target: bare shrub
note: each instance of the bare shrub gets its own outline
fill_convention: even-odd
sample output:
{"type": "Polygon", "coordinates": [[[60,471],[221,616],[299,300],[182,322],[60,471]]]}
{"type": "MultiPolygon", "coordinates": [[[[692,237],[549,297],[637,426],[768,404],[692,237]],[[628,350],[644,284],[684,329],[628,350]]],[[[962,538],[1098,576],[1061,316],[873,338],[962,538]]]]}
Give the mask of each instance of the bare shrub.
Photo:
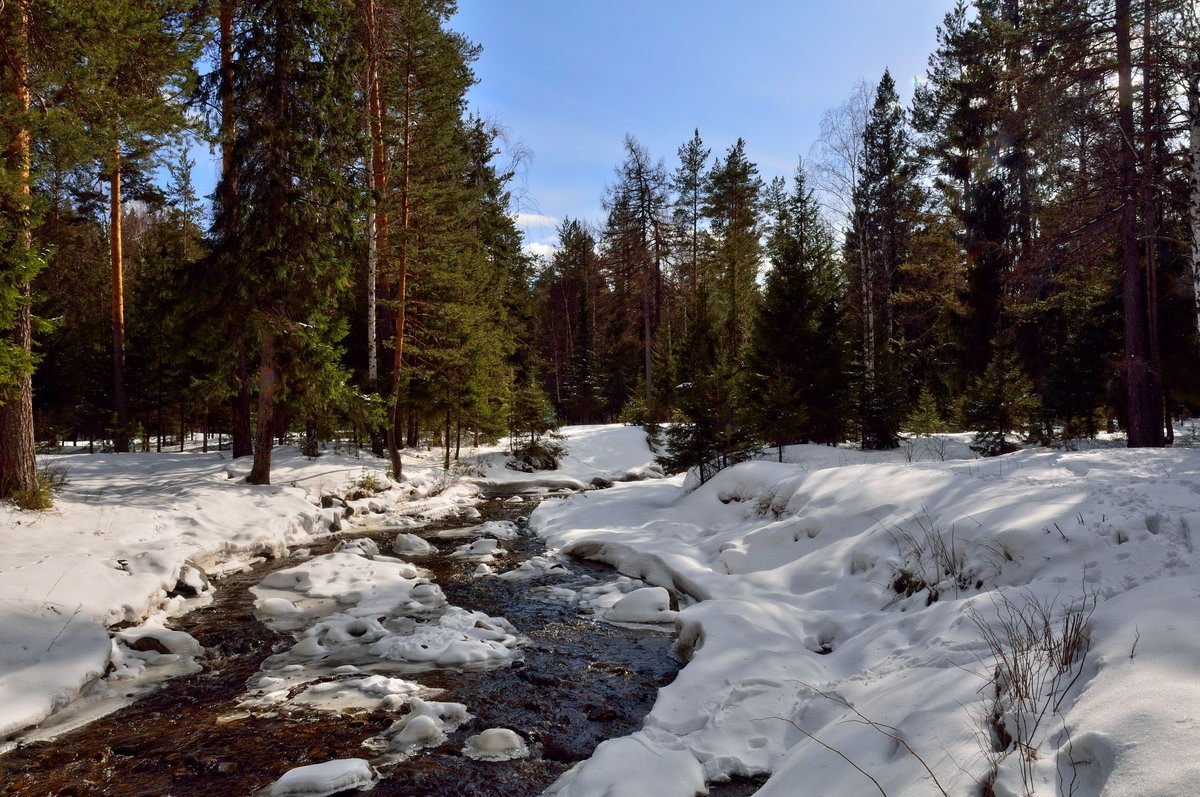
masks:
{"type": "Polygon", "coordinates": [[[986,578],[998,574],[1003,556],[991,545],[974,545],[974,557],[968,557],[962,540],[957,539],[953,526],[947,533],[940,530],[927,513],[913,519],[916,529],[895,526],[887,531],[896,545],[898,562],[891,585],[897,596],[890,604],[923,591],[927,592],[926,606],[936,602],[944,591],[953,590],[956,598],[962,590],[982,588],[986,578]]]}
{"type": "Polygon", "coordinates": [[[1089,622],[1097,604],[1096,592],[1087,592],[1079,599],[1069,602],[1041,599],[1026,591],[1015,598],[1003,593],[994,598],[996,614],[987,618],[972,607],[969,615],[978,628],[994,660],[989,682],[992,693],[989,706],[981,720],[981,746],[991,765],[983,784],[985,794],[989,793],[1002,762],[1014,753],[1018,756],[1022,781],[1027,796],[1034,793],[1033,763],[1038,757],[1039,734],[1049,717],[1060,714],[1061,702],[1082,673],[1082,664],[1090,645],[1089,622]]]}

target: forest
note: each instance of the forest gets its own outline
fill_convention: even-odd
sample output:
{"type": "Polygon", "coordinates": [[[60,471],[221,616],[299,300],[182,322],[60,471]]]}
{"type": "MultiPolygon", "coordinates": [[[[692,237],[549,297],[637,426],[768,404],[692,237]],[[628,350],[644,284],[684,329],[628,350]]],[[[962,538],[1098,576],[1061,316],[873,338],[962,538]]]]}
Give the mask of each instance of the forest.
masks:
{"type": "Polygon", "coordinates": [[[401,478],[405,447],[443,446],[446,469],[463,446],[511,434],[534,460],[554,449],[541,437],[558,425],[626,421],[660,438],[663,463],[708,477],[724,466],[802,441],[893,449],[907,436],[971,429],[979,454],[1008,453],[1022,440],[1053,446],[1121,429],[1132,448],[1170,445],[1173,419],[1200,409],[1197,326],[1200,299],[1200,19],[1185,0],[961,0],[945,15],[924,77],[906,108],[885,65],[824,114],[819,140],[787,176],[763,175],[742,140],[715,152],[697,130],[668,161],[649,152],[630,130],[598,220],[563,219],[552,256],[531,255],[515,222],[514,164],[503,128],[468,108],[480,45],[453,31],[454,2],[433,0],[7,0],[0,9],[0,95],[4,145],[0,197],[0,495],[32,508],[48,503],[50,478],[37,470],[36,454],[72,441],[98,451],[167,450],[195,437],[254,459],[248,482],[270,483],[272,444],[289,439],[314,456],[328,440],[373,448],[401,478]],[[220,155],[220,177],[212,196],[199,196],[192,177],[196,141],[220,155]]]}

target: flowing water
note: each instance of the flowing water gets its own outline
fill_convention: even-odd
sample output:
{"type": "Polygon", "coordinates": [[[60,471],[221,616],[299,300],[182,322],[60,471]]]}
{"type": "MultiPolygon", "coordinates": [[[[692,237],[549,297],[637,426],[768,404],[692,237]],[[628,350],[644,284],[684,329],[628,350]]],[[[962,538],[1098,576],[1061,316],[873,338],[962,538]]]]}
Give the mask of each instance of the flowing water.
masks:
{"type": "MultiPolygon", "coordinates": [[[[600,741],[637,730],[653,702],[657,689],[672,680],[680,664],[672,655],[672,636],[661,631],[631,629],[600,622],[566,604],[544,600],[536,589],[548,585],[580,586],[614,579],[614,572],[602,565],[569,558],[562,563],[571,572],[515,582],[471,575],[477,565],[444,556],[465,540],[437,538],[440,525],[416,530],[438,548],[438,554],[421,561],[453,605],[508,619],[527,640],[517,659],[500,668],[470,671],[451,668],[432,669],[404,676],[425,686],[445,690],[435,699],[463,703],[474,717],[438,746],[388,767],[373,794],[438,795],[537,795],[574,763],[588,757],[600,741]],[[528,758],[501,762],[476,761],[461,755],[465,738],[490,727],[510,727],[523,737],[532,752],[528,758]]],[[[173,680],[156,692],[94,722],[49,741],[26,744],[0,757],[0,784],[7,795],[234,795],[254,793],[293,767],[340,758],[373,758],[362,742],[385,731],[397,717],[396,711],[320,712],[289,704],[274,711],[246,712],[238,704],[266,658],[291,646],[292,637],[272,630],[255,616],[252,588],[268,574],[300,563],[292,556],[220,580],[213,603],[174,621],[173,627],[191,633],[206,649],[202,673],[173,680]]],[[[497,563],[498,571],[545,552],[542,543],[522,526],[520,536],[503,544],[510,554],[497,563]]],[[[483,519],[524,519],[532,504],[491,499],[480,505],[483,519]]],[[[372,536],[386,551],[397,530],[354,532],[345,536],[372,536]]],[[[309,550],[315,557],[332,549],[331,540],[309,550]]]]}

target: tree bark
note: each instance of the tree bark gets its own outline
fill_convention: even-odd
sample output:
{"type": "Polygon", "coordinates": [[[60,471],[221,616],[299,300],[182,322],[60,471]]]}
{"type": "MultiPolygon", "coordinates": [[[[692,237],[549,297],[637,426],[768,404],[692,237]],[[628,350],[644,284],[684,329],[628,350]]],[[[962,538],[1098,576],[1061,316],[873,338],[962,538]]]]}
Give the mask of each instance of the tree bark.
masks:
{"type": "Polygon", "coordinates": [[[1193,282],[1194,305],[1198,332],[1200,332],[1200,53],[1197,53],[1189,66],[1187,78],[1187,89],[1189,136],[1189,171],[1188,222],[1190,229],[1189,240],[1193,282]]]}
{"type": "Polygon", "coordinates": [[[399,404],[402,385],[402,372],[405,335],[407,274],[409,263],[409,236],[411,220],[411,206],[410,193],[412,162],[412,82],[410,76],[406,78],[402,113],[404,132],[402,148],[403,154],[400,194],[401,217],[400,221],[401,239],[395,286],[395,331],[391,385],[391,394],[387,440],[393,478],[399,481],[402,475],[402,464],[399,452],[400,422],[399,404]]]}
{"type": "Polygon", "coordinates": [[[121,197],[121,158],[118,146],[113,153],[114,158],[110,178],[110,265],[111,269],[113,369],[114,389],[114,407],[116,415],[116,427],[114,431],[114,451],[129,452],[129,409],[126,391],[124,338],[125,334],[123,286],[122,202],[121,197]]]}
{"type": "Polygon", "coordinates": [[[266,325],[263,335],[260,363],[257,429],[257,443],[255,447],[253,467],[246,480],[250,484],[270,485],[270,475],[275,416],[275,404],[279,375],[275,349],[275,333],[266,325]]]}
{"type": "Polygon", "coordinates": [[[383,204],[387,193],[387,167],[385,143],[383,133],[383,108],[379,72],[380,59],[379,48],[379,25],[375,0],[367,0],[364,4],[367,59],[367,84],[368,122],[371,147],[368,174],[371,190],[368,238],[368,377],[372,387],[378,383],[377,313],[376,303],[378,282],[382,274],[386,278],[386,261],[388,250],[388,215],[383,204]]]}
{"type": "Polygon", "coordinates": [[[1122,294],[1124,341],[1123,371],[1126,385],[1128,447],[1159,447],[1163,445],[1163,431],[1161,422],[1162,400],[1156,389],[1158,381],[1152,369],[1149,321],[1145,276],[1139,252],[1138,217],[1139,190],[1133,109],[1131,28],[1131,0],[1115,0],[1115,19],[1118,83],[1118,126],[1120,145],[1118,164],[1121,203],[1120,237],[1123,277],[1122,294]]]}
{"type": "MultiPolygon", "coordinates": [[[[12,48],[5,75],[15,106],[23,112],[4,153],[6,170],[17,177],[17,189],[5,200],[12,203],[17,229],[8,267],[21,268],[21,261],[31,255],[30,186],[31,137],[27,124],[30,96],[28,79],[29,56],[30,0],[15,0],[7,11],[16,18],[7,24],[12,26],[12,48]]],[[[11,396],[0,404],[0,499],[20,493],[32,494],[38,489],[32,407],[32,369],[22,368],[11,396]]],[[[12,344],[27,358],[31,356],[32,318],[30,303],[30,286],[27,280],[18,285],[19,304],[13,329],[4,333],[12,344]]]]}

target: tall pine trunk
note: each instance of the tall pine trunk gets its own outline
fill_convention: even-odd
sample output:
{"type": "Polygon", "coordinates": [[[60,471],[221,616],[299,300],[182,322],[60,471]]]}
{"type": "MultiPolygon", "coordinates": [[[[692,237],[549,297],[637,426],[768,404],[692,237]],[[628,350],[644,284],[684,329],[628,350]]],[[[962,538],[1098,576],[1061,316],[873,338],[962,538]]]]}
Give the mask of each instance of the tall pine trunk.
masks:
{"type": "Polygon", "coordinates": [[[1189,240],[1193,282],[1194,304],[1198,331],[1200,331],[1200,53],[1197,53],[1189,65],[1187,79],[1187,91],[1189,134],[1189,187],[1187,219],[1190,230],[1189,240]]]}
{"type": "Polygon", "coordinates": [[[368,178],[371,192],[368,225],[368,268],[367,285],[368,313],[367,324],[368,346],[368,379],[373,389],[378,385],[377,293],[380,276],[386,274],[386,259],[388,251],[388,215],[383,204],[387,190],[387,170],[386,151],[383,133],[383,112],[379,70],[379,25],[375,0],[366,0],[364,4],[367,63],[367,82],[368,130],[371,146],[371,154],[368,164],[368,178]]]}
{"type": "Polygon", "coordinates": [[[116,427],[114,431],[114,451],[129,452],[129,410],[126,389],[125,373],[123,263],[121,179],[121,158],[118,146],[113,153],[114,158],[110,175],[110,257],[112,305],[111,312],[113,363],[114,407],[116,415],[116,427]]]}
{"type": "MultiPolygon", "coordinates": [[[[4,156],[6,170],[16,177],[17,184],[8,197],[17,225],[13,250],[9,254],[11,269],[23,266],[22,260],[31,256],[30,185],[31,138],[26,119],[30,104],[29,79],[29,0],[15,0],[4,13],[16,18],[4,20],[11,49],[4,78],[15,108],[21,109],[22,117],[5,149],[4,156]]],[[[24,367],[18,376],[11,397],[0,404],[0,498],[35,493],[38,487],[36,467],[32,405],[32,373],[24,367]]],[[[19,304],[13,329],[6,333],[11,343],[28,358],[31,353],[32,333],[32,317],[30,305],[30,286],[27,280],[18,285],[19,304]]]]}
{"type": "Polygon", "coordinates": [[[253,465],[252,469],[246,480],[250,484],[270,484],[270,474],[273,442],[274,444],[276,398],[279,376],[275,347],[275,335],[268,325],[264,325],[260,362],[257,431],[253,465]]]}
{"type": "Polygon", "coordinates": [[[399,411],[405,336],[407,274],[409,266],[409,237],[411,221],[410,187],[412,164],[412,75],[406,76],[403,105],[404,134],[402,148],[402,168],[400,192],[401,210],[400,228],[401,232],[401,243],[395,285],[395,331],[387,443],[393,478],[399,481],[402,475],[402,465],[399,449],[401,415],[399,411]]]}
{"type": "Polygon", "coordinates": [[[1120,225],[1120,247],[1123,270],[1122,298],[1125,352],[1123,364],[1127,401],[1128,447],[1155,447],[1164,445],[1161,419],[1162,401],[1157,389],[1158,381],[1151,365],[1150,318],[1147,303],[1147,287],[1139,250],[1138,209],[1139,193],[1133,107],[1131,28],[1131,0],[1115,0],[1115,19],[1118,84],[1118,127],[1121,144],[1118,156],[1121,206],[1120,225]]]}

